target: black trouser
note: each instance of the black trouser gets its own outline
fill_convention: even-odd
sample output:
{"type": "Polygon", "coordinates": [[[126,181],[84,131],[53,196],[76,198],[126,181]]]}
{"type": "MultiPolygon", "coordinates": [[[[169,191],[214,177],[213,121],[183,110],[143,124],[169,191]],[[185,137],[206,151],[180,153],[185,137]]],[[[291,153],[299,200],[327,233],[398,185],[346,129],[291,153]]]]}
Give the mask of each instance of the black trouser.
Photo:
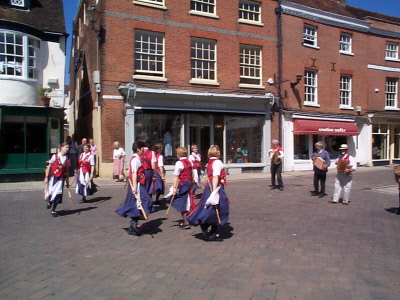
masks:
{"type": "Polygon", "coordinates": [[[315,171],[314,176],[314,191],[317,192],[324,193],[325,195],[325,187],[326,177],[326,173],[316,173],[315,171]],[[320,181],[321,188],[319,191],[319,183],[320,181]]]}
{"type": "Polygon", "coordinates": [[[283,187],[282,174],[282,163],[278,164],[271,163],[271,169],[270,167],[271,173],[271,180],[272,186],[275,186],[275,176],[277,177],[278,185],[279,187],[283,187]]]}

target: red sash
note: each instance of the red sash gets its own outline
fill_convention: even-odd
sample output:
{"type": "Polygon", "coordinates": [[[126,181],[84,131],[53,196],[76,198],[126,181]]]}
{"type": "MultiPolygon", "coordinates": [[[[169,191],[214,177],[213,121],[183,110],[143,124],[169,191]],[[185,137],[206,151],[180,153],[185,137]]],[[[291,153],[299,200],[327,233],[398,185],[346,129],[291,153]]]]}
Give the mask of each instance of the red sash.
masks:
{"type": "Polygon", "coordinates": [[[152,169],[151,164],[152,155],[152,151],[148,149],[145,149],[141,157],[140,157],[142,165],[146,170],[152,169]]]}
{"type": "Polygon", "coordinates": [[[66,177],[67,171],[67,164],[68,166],[69,162],[68,156],[66,159],[63,165],[63,163],[62,163],[60,158],[59,158],[58,154],[55,154],[55,159],[51,166],[50,172],[50,176],[61,177],[66,177]]]}
{"type": "Polygon", "coordinates": [[[182,162],[182,163],[184,167],[179,176],[180,181],[187,180],[193,181],[192,180],[192,170],[193,170],[191,162],[186,158],[186,159],[179,160],[182,162]]]}
{"type": "Polygon", "coordinates": [[[159,171],[158,160],[161,154],[155,154],[156,159],[155,166],[155,170],[158,171],[159,171]]]}
{"type": "MultiPolygon", "coordinates": [[[[137,183],[138,181],[141,185],[145,185],[146,180],[145,175],[145,170],[142,164],[137,171],[137,183]]],[[[132,159],[131,157],[129,166],[128,179],[131,180],[132,180],[132,171],[131,164],[132,160],[137,156],[132,156],[132,159]]]]}
{"type": "Polygon", "coordinates": [[[201,162],[198,158],[197,154],[192,154],[192,155],[194,159],[194,161],[192,161],[193,165],[193,169],[200,169],[201,167],[201,162]]]}
{"type": "Polygon", "coordinates": [[[82,153],[79,158],[78,162],[78,166],[82,168],[82,172],[85,174],[91,171],[91,165],[89,161],[91,154],[87,155],[84,153],[82,153]],[[85,154],[85,157],[82,161],[82,158],[85,154]]]}
{"type": "MultiPolygon", "coordinates": [[[[212,166],[213,164],[217,159],[213,158],[215,159],[210,159],[207,166],[207,174],[209,182],[212,183],[213,175],[213,170],[212,166]]],[[[224,169],[222,169],[220,174],[219,179],[218,185],[227,185],[226,177],[226,173],[224,169]]]]}

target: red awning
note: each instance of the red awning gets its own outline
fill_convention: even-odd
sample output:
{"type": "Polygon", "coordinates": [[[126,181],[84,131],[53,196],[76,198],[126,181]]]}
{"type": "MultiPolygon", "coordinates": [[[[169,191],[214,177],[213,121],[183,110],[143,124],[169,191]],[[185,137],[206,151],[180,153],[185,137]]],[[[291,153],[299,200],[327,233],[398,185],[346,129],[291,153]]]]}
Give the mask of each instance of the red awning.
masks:
{"type": "Polygon", "coordinates": [[[294,119],[294,134],[300,135],[301,134],[326,135],[342,135],[340,136],[348,135],[353,136],[359,134],[358,126],[354,123],[346,122],[330,121],[310,120],[298,119],[294,119]]]}

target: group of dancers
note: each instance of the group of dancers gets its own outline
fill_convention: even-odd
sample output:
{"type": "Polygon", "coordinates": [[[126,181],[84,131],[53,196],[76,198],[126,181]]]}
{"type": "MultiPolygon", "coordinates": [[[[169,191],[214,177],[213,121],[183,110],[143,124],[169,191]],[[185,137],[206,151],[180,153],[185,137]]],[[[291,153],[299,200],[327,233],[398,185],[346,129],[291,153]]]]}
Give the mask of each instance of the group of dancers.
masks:
{"type": "MultiPolygon", "coordinates": [[[[52,156],[45,171],[45,177],[44,181],[45,185],[45,199],[47,202],[47,209],[52,209],[50,214],[54,217],[57,217],[56,207],[63,202],[63,188],[65,184],[69,189],[69,172],[70,160],[68,156],[69,144],[63,142],[60,146],[60,151],[52,156]]],[[[90,144],[83,144],[83,150],[78,159],[76,177],[76,193],[82,196],[81,203],[86,202],[86,197],[92,195],[97,191],[97,187],[93,180],[95,164],[95,157],[90,151],[90,144]]]]}
{"type": "MultiPolygon", "coordinates": [[[[192,145],[190,157],[186,148],[182,147],[177,148],[176,152],[178,160],[175,165],[173,184],[164,199],[169,205],[167,212],[173,207],[181,213],[182,221],[179,225],[179,229],[189,229],[193,226],[200,226],[205,241],[222,241],[220,234],[220,229],[229,219],[229,208],[228,199],[223,186],[227,185],[225,169],[220,158],[220,148],[216,145],[212,145],[207,152],[209,160],[206,167],[206,174],[207,181],[201,198],[196,204],[194,199],[196,189],[203,187],[201,183],[201,158],[196,145],[192,145]]],[[[147,220],[150,214],[154,211],[152,195],[156,195],[155,204],[160,204],[159,198],[165,191],[165,172],[162,153],[162,144],[155,144],[152,150],[148,149],[143,141],[138,141],[132,144],[133,154],[129,163],[129,170],[127,178],[127,193],[125,201],[115,212],[120,216],[130,218],[129,234],[135,236],[142,236],[142,229],[139,223],[140,218],[147,220]]],[[[60,152],[52,156],[46,169],[45,180],[45,197],[48,209],[52,208],[51,215],[57,217],[56,208],[62,201],[64,184],[69,188],[69,166],[70,162],[67,156],[69,145],[63,142],[60,146],[60,152]]],[[[81,202],[85,202],[87,196],[93,195],[97,190],[93,180],[93,173],[95,165],[95,161],[88,145],[83,145],[83,151],[78,160],[78,168],[76,178],[76,193],[83,196],[81,202]]]]}

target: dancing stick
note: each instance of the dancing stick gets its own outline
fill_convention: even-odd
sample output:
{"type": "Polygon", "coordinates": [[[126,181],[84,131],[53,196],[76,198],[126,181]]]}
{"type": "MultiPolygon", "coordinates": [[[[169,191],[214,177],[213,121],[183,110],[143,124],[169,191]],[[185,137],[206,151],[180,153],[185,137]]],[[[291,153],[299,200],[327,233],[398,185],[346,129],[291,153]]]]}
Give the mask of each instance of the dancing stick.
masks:
{"type": "Polygon", "coordinates": [[[164,177],[164,179],[161,180],[163,180],[165,187],[165,188],[169,190],[167,183],[165,179],[165,176],[162,176],[161,172],[160,171],[159,169],[158,172],[158,173],[162,179],[164,177]]]}
{"type": "MultiPolygon", "coordinates": [[[[168,208],[166,214],[167,217],[168,215],[168,214],[173,202],[176,195],[176,194],[172,196],[169,207],[168,208]]],[[[177,186],[172,188],[174,188],[174,190],[177,190],[177,186]]],[[[179,186],[179,181],[178,184],[179,186]]]]}
{"type": "Polygon", "coordinates": [[[131,186],[132,192],[136,200],[136,204],[138,209],[142,212],[144,219],[147,220],[148,218],[143,208],[141,200],[139,199],[136,193],[133,193],[133,184],[131,180],[129,179],[128,178],[129,182],[130,186],[131,186]]]}

